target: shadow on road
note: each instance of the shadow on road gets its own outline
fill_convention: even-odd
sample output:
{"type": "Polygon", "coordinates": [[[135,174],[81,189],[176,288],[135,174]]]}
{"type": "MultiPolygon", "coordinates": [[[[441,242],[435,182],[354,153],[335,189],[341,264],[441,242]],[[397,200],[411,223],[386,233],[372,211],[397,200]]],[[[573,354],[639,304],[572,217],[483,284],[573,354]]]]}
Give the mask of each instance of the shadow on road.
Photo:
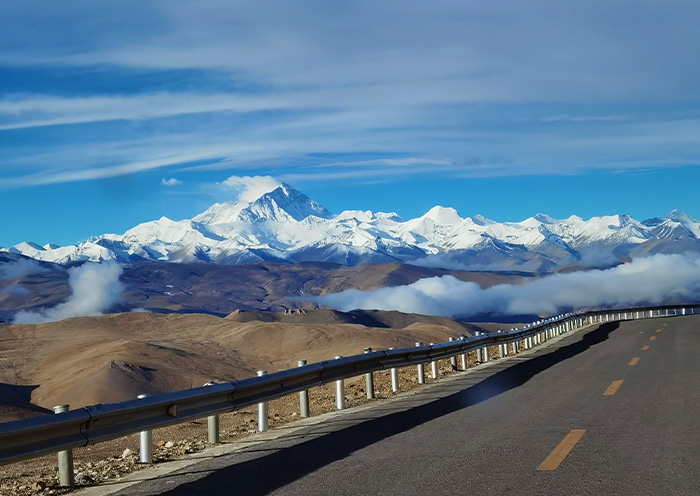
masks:
{"type": "MultiPolygon", "coordinates": [[[[585,334],[580,340],[547,353],[515,364],[462,391],[426,404],[360,423],[284,449],[266,454],[241,452],[214,460],[213,464],[219,463],[222,467],[195,481],[183,484],[163,493],[169,495],[213,494],[242,494],[250,496],[265,495],[352,453],[381,440],[411,429],[426,422],[481,402],[507,391],[521,386],[537,374],[606,340],[611,332],[619,327],[619,323],[607,323],[585,334]]],[[[160,485],[169,477],[165,477],[153,482],[160,485]]],[[[207,467],[206,472],[214,468],[207,467]]]]}

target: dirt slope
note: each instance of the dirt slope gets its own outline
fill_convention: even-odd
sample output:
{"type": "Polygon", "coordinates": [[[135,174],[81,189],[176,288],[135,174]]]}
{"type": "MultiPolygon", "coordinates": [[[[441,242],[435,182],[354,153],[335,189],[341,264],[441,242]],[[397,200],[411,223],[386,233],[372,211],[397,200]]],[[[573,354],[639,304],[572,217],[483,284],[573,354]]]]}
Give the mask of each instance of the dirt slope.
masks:
{"type": "Polygon", "coordinates": [[[264,322],[254,313],[240,312],[224,318],[200,314],[168,314],[128,313],[70,319],[50,324],[0,326],[0,384],[38,385],[31,393],[32,402],[46,408],[67,402],[73,408],[90,404],[124,401],[142,393],[156,393],[180,390],[199,386],[210,380],[233,380],[253,376],[257,370],[264,369],[270,372],[295,366],[300,358],[313,362],[361,353],[366,346],[376,349],[413,346],[415,342],[438,342],[470,333],[471,327],[447,319],[389,312],[360,312],[353,315],[325,310],[293,314],[262,314],[273,322],[264,322]]]}

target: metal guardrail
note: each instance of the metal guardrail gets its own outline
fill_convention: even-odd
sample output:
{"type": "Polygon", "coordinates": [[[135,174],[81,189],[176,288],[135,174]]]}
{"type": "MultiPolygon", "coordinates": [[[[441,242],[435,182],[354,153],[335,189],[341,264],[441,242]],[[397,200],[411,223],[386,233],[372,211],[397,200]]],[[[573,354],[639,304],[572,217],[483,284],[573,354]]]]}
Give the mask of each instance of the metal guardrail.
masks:
{"type": "Polygon", "coordinates": [[[82,447],[139,432],[226,412],[306,390],[313,387],[377,371],[433,362],[488,347],[523,341],[526,349],[553,336],[595,323],[698,313],[700,304],[602,310],[566,314],[537,322],[520,329],[491,333],[430,345],[370,352],[358,355],[315,363],[261,376],[228,383],[214,384],[188,390],[151,396],[115,404],[100,404],[62,413],[0,424],[0,465],[73,448],[82,447]]]}

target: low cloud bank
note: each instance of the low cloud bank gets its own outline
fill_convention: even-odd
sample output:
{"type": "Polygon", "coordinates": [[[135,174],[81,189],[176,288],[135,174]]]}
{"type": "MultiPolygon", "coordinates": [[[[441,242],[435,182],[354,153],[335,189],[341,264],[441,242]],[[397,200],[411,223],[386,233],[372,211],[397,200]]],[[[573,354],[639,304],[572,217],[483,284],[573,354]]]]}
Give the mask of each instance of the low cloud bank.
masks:
{"type": "Polygon", "coordinates": [[[0,265],[0,279],[7,280],[11,280],[31,274],[39,273],[48,271],[48,269],[44,267],[38,262],[32,259],[18,259],[18,260],[8,263],[0,265]]]}
{"type": "Polygon", "coordinates": [[[423,279],[409,285],[369,291],[350,290],[312,299],[315,303],[345,311],[357,309],[399,310],[403,312],[455,317],[468,317],[487,313],[505,315],[537,314],[552,315],[574,308],[607,306],[614,307],[661,304],[666,301],[675,299],[685,301],[700,298],[700,256],[696,254],[679,255],[658,255],[637,259],[611,269],[551,275],[523,285],[500,285],[485,289],[472,282],[464,282],[450,276],[423,279]]]}
{"type": "Polygon", "coordinates": [[[106,262],[101,264],[89,263],[83,264],[82,266],[69,269],[69,284],[73,293],[64,302],[54,307],[37,311],[21,311],[16,314],[13,321],[14,324],[33,324],[57,321],[72,317],[85,316],[98,316],[115,304],[121,302],[121,294],[125,288],[119,279],[123,271],[122,266],[115,262],[106,262]]]}

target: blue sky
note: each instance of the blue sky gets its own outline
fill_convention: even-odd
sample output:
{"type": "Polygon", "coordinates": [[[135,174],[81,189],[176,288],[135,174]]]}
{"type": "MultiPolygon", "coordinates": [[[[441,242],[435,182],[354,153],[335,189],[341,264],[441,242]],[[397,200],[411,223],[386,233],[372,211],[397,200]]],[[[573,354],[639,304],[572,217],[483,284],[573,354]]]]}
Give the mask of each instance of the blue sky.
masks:
{"type": "Polygon", "coordinates": [[[455,207],[462,216],[481,214],[499,221],[520,220],[540,212],[559,217],[628,213],[640,219],[664,215],[676,207],[700,218],[695,192],[700,180],[700,31],[696,27],[700,5],[693,1],[445,1],[390,0],[381,2],[275,1],[240,2],[229,0],[122,2],[30,1],[0,3],[0,247],[27,240],[68,244],[107,232],[121,233],[135,224],[165,216],[176,219],[194,216],[215,202],[230,199],[218,184],[233,175],[271,175],[290,183],[336,213],[349,208],[397,212],[406,219],[420,215],[436,204],[455,207]]]}

